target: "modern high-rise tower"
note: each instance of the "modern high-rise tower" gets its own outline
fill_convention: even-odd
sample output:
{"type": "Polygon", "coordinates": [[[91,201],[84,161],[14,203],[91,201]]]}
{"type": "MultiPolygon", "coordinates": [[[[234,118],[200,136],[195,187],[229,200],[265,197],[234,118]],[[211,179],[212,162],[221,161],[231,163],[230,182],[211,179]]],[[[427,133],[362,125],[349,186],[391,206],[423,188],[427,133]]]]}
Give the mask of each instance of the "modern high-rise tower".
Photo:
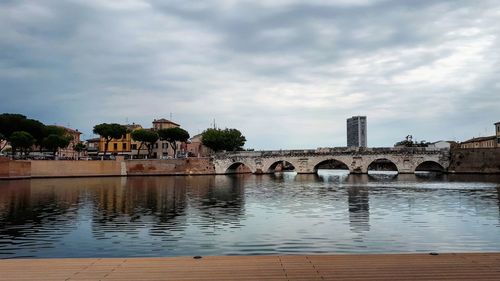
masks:
{"type": "Polygon", "coordinates": [[[367,116],[354,116],[347,119],[347,147],[367,147],[367,116]]]}

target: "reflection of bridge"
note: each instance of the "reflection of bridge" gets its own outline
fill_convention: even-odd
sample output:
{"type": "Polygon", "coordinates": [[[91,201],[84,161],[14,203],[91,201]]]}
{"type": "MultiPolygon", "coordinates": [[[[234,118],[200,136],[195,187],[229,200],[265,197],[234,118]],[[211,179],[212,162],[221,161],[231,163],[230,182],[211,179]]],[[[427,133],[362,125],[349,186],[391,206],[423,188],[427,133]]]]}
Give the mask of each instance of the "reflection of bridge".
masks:
{"type": "Polygon", "coordinates": [[[363,149],[341,148],[332,149],[308,150],[266,151],[250,151],[219,154],[215,156],[214,161],[216,173],[221,174],[232,173],[244,171],[255,173],[272,173],[278,165],[286,166],[282,164],[292,165],[297,173],[316,173],[318,169],[325,165],[334,168],[348,169],[350,173],[366,173],[370,170],[394,170],[400,173],[413,173],[417,170],[438,171],[446,171],[449,165],[449,151],[426,150],[421,148],[405,149],[381,148],[367,148],[363,149]]]}

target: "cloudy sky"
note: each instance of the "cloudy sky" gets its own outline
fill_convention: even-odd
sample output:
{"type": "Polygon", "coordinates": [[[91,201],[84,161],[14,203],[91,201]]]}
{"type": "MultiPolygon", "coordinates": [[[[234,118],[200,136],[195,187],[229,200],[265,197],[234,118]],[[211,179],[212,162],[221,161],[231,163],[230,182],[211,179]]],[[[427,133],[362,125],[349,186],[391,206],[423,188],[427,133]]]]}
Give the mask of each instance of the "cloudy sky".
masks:
{"type": "Polygon", "coordinates": [[[48,124],[68,125],[84,132],[84,138],[92,137],[92,127],[101,122],[138,123],[150,128],[153,118],[171,118],[194,135],[215,123],[220,127],[239,128],[247,138],[247,148],[264,149],[346,146],[346,118],[355,115],[368,115],[368,146],[390,146],[410,133],[418,140],[436,141],[442,139],[460,140],[494,134],[493,123],[500,120],[500,1],[496,0],[414,0],[328,0],[220,0],[188,1],[144,0],[1,0],[0,5],[0,112],[22,113],[48,124]]]}

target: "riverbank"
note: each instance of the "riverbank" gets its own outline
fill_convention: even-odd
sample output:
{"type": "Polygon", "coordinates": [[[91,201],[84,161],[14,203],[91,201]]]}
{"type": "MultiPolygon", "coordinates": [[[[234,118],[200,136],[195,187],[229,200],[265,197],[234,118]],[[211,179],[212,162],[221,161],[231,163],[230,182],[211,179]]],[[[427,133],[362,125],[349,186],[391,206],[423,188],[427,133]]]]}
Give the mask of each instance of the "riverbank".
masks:
{"type": "Polygon", "coordinates": [[[29,280],[192,280],[383,280],[498,280],[500,269],[500,253],[449,253],[436,255],[424,254],[386,254],[330,255],[272,256],[227,256],[194,258],[190,257],[166,258],[99,258],[77,259],[22,259],[0,260],[0,280],[22,281],[29,280]]]}
{"type": "MultiPolygon", "coordinates": [[[[215,175],[215,174],[223,174],[230,170],[232,173],[254,172],[254,173],[269,172],[277,163],[282,163],[287,156],[280,157],[270,153],[271,156],[260,153],[262,159],[247,158],[239,154],[223,159],[206,158],[126,160],[118,156],[116,160],[74,161],[74,160],[12,160],[0,157],[0,179],[22,179],[22,178],[95,177],[95,176],[144,176],[144,175],[215,175]]],[[[437,162],[448,163],[437,170],[444,170],[445,173],[455,173],[500,174],[500,149],[453,149],[437,162]]],[[[423,156],[419,155],[407,158],[404,153],[393,159],[394,169],[398,170],[399,173],[413,173],[417,168],[418,163],[422,162],[423,156]],[[411,159],[416,163],[412,166],[410,162],[411,159]]],[[[309,164],[307,160],[309,156],[304,155],[299,159],[286,158],[293,162],[291,159],[297,160],[294,167],[299,173],[314,173],[318,160],[311,160],[309,164]]],[[[363,167],[360,169],[363,174],[368,171],[369,165],[373,161],[393,154],[380,154],[378,157],[368,154],[374,159],[366,159],[366,163],[357,163],[363,167]]],[[[328,161],[328,159],[343,159],[344,163],[351,163],[352,164],[360,159],[354,160],[350,154],[345,159],[339,156],[327,156],[320,154],[323,160],[328,161]]],[[[345,169],[351,170],[354,174],[357,170],[345,164],[345,169]]],[[[426,168],[430,168],[432,172],[436,168],[431,166],[426,168]]],[[[439,163],[432,163],[439,166],[439,163]]]]}
{"type": "Polygon", "coordinates": [[[0,158],[0,179],[50,178],[65,177],[85,177],[108,176],[132,176],[155,175],[204,175],[215,174],[215,168],[210,158],[198,158],[155,160],[126,160],[118,158],[117,160],[94,161],[56,160],[10,160],[7,158],[0,158]]]}

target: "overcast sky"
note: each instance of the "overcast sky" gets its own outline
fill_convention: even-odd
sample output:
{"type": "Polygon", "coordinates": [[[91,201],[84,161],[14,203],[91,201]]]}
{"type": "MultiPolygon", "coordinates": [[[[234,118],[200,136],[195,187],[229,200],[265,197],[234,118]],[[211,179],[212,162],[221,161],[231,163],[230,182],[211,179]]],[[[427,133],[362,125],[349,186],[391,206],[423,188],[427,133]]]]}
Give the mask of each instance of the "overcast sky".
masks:
{"type": "Polygon", "coordinates": [[[246,148],[265,149],[346,146],[346,117],[365,114],[368,118],[368,146],[390,146],[410,133],[418,140],[436,141],[441,139],[462,141],[472,137],[495,134],[493,123],[500,120],[500,0],[452,0],[448,1],[426,0],[338,0],[334,1],[262,0],[167,1],[163,0],[1,0],[0,5],[0,112],[21,113],[49,124],[68,125],[85,133],[83,138],[90,138],[93,125],[104,122],[137,123],[149,128],[154,118],[171,118],[194,135],[215,123],[220,127],[238,128],[247,138],[246,148]]]}

